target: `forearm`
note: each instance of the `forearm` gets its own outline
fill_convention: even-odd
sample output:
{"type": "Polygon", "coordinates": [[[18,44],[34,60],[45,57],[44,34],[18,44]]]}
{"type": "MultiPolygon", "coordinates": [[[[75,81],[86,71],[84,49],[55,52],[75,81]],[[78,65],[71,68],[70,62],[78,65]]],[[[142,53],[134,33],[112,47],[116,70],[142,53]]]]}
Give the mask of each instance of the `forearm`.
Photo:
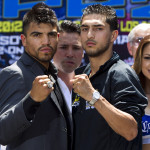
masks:
{"type": "MultiPolygon", "coordinates": [[[[137,135],[138,131],[138,126],[136,121],[133,116],[116,108],[111,104],[102,96],[101,95],[99,99],[94,105],[94,106],[101,115],[107,122],[112,129],[118,134],[124,137],[125,139],[130,140],[134,139],[137,135]]],[[[73,88],[75,93],[77,93],[88,102],[92,100],[93,98],[93,94],[95,90],[88,78],[87,75],[83,74],[82,75],[78,75],[72,80],[73,84],[73,88]]],[[[122,98],[122,102],[120,98],[120,100],[123,104],[124,102],[122,98]]],[[[125,97],[128,98],[128,95],[125,97]]],[[[124,106],[126,105],[128,104],[124,104],[124,106]]]]}
{"type": "Polygon", "coordinates": [[[129,141],[134,139],[137,135],[138,131],[138,126],[136,121],[133,116],[116,108],[108,102],[105,98],[101,96],[101,97],[94,105],[94,106],[97,110],[104,118],[112,129],[118,134],[122,136],[129,141]]]}

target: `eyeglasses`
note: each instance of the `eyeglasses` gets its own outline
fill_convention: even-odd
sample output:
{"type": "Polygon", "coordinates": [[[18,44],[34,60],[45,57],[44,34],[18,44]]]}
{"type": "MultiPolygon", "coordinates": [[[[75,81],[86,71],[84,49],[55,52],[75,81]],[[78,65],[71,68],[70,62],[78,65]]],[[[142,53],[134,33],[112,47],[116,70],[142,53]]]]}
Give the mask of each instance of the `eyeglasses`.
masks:
{"type": "Polygon", "coordinates": [[[141,41],[143,38],[144,37],[138,37],[134,39],[132,40],[134,41],[131,41],[133,45],[138,46],[141,41]]]}

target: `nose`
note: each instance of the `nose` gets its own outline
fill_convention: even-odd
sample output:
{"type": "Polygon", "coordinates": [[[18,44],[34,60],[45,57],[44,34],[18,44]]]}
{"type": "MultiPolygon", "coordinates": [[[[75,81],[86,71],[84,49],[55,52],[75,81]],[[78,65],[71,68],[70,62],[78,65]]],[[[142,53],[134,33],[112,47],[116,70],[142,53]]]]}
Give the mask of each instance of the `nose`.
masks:
{"type": "Polygon", "coordinates": [[[94,36],[94,32],[91,28],[88,32],[87,36],[89,39],[93,39],[95,35],[94,36]]]}
{"type": "Polygon", "coordinates": [[[67,52],[66,55],[67,57],[72,58],[73,56],[73,49],[70,47],[69,47],[67,52]]]}
{"type": "Polygon", "coordinates": [[[47,45],[50,44],[50,40],[49,36],[45,35],[44,35],[42,39],[42,43],[43,45],[47,45]]]}

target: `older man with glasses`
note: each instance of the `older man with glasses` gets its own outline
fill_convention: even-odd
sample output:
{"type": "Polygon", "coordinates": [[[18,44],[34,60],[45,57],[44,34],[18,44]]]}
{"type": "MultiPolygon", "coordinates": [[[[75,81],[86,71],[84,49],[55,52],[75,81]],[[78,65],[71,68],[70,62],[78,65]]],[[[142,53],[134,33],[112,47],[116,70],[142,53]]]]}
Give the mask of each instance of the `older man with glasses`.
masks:
{"type": "Polygon", "coordinates": [[[135,54],[140,42],[145,36],[150,34],[150,24],[146,23],[143,23],[139,24],[132,29],[128,35],[128,41],[127,46],[129,54],[135,58],[135,54]]]}

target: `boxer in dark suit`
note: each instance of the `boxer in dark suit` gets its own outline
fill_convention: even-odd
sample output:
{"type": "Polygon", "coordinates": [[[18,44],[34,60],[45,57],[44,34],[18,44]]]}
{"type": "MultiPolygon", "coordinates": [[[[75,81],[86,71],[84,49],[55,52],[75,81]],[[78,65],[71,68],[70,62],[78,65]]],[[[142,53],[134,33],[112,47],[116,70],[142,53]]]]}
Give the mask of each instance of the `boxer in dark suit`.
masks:
{"type": "Polygon", "coordinates": [[[5,145],[7,150],[70,150],[71,148],[72,127],[69,114],[64,99],[57,82],[57,71],[53,65],[50,61],[55,53],[58,39],[58,34],[57,19],[55,13],[48,6],[43,3],[37,3],[30,11],[26,13],[23,19],[23,35],[22,33],[21,38],[24,48],[25,46],[25,51],[19,60],[12,65],[1,70],[0,75],[0,144],[5,145]]]}

